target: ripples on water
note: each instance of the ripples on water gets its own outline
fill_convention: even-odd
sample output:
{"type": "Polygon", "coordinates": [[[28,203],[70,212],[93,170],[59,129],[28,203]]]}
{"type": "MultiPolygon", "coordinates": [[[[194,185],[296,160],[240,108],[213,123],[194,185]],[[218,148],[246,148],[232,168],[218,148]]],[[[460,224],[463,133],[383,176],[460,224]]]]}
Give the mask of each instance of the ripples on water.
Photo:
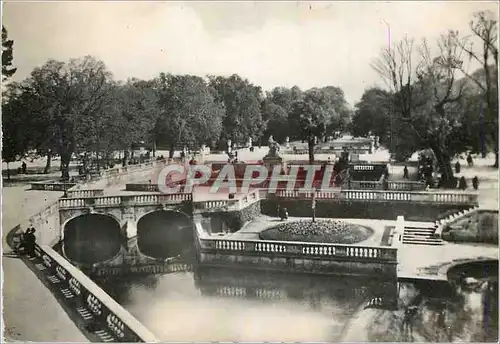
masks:
{"type": "Polygon", "coordinates": [[[344,277],[323,277],[299,276],[225,272],[211,270],[210,273],[181,273],[150,277],[146,277],[140,280],[116,280],[99,284],[161,340],[168,341],[287,341],[297,342],[304,341],[334,341],[338,338],[344,326],[356,310],[372,297],[394,288],[380,288],[382,284],[344,277]]]}

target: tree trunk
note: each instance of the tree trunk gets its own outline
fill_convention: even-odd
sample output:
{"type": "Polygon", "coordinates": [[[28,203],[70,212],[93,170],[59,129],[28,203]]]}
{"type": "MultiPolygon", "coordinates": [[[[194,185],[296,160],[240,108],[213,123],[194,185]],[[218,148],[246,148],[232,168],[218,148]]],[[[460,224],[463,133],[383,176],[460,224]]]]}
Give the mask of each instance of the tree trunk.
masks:
{"type": "Polygon", "coordinates": [[[10,171],[9,162],[7,162],[7,179],[10,180],[10,171]]]}
{"type": "Polygon", "coordinates": [[[71,159],[71,152],[65,152],[60,155],[61,157],[61,177],[63,181],[67,181],[70,179],[69,170],[69,166],[71,159]]]}
{"type": "Polygon", "coordinates": [[[152,151],[152,156],[153,158],[156,157],[156,140],[153,140],[152,151]]]}
{"type": "Polygon", "coordinates": [[[47,158],[45,168],[43,173],[46,174],[50,173],[51,164],[52,152],[50,149],[47,154],[47,158]]]}
{"type": "Polygon", "coordinates": [[[441,185],[446,188],[455,187],[455,180],[451,164],[451,159],[449,155],[444,150],[439,147],[435,146],[432,149],[436,157],[439,168],[441,172],[441,185]]]}
{"type": "Polygon", "coordinates": [[[171,160],[174,156],[175,151],[174,147],[170,147],[169,152],[169,157],[171,160]]]}
{"type": "Polygon", "coordinates": [[[309,164],[313,165],[315,160],[314,151],[314,147],[315,145],[314,140],[315,142],[314,137],[309,137],[307,141],[308,145],[308,152],[309,160],[309,164]]]}

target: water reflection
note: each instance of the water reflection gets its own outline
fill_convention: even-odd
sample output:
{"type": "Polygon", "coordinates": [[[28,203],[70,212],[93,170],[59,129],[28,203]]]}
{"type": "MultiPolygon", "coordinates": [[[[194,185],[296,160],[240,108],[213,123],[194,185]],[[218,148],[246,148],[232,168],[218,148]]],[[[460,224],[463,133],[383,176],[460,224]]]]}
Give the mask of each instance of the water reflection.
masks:
{"type": "Polygon", "coordinates": [[[127,279],[99,281],[103,288],[163,341],[335,341],[339,336],[345,324],[356,311],[368,305],[372,307],[393,307],[397,297],[397,289],[395,281],[373,281],[342,277],[273,274],[269,273],[215,269],[205,269],[190,273],[182,273],[148,277],[137,280],[127,279]]]}

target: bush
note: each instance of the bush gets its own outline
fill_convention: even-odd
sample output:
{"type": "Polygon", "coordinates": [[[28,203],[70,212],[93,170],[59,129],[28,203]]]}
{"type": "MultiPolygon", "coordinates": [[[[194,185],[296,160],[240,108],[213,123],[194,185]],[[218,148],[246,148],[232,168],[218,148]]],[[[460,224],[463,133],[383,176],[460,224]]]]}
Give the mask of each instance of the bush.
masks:
{"type": "Polygon", "coordinates": [[[268,229],[259,234],[260,238],[264,240],[294,241],[309,242],[335,243],[344,244],[353,244],[358,243],[367,239],[373,234],[373,230],[367,227],[342,221],[334,220],[321,220],[314,222],[310,220],[300,220],[302,221],[287,222],[268,229]]]}

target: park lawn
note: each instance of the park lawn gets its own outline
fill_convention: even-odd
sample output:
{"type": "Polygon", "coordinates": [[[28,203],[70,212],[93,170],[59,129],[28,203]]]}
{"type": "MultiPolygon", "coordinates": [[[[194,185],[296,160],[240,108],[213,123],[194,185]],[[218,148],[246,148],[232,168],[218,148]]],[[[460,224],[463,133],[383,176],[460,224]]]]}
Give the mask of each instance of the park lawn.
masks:
{"type": "Polygon", "coordinates": [[[353,244],[358,243],[367,239],[373,235],[373,230],[368,227],[337,220],[317,220],[314,222],[310,220],[295,221],[285,222],[265,230],[258,235],[263,240],[290,241],[330,243],[345,244],[353,244]]]}

